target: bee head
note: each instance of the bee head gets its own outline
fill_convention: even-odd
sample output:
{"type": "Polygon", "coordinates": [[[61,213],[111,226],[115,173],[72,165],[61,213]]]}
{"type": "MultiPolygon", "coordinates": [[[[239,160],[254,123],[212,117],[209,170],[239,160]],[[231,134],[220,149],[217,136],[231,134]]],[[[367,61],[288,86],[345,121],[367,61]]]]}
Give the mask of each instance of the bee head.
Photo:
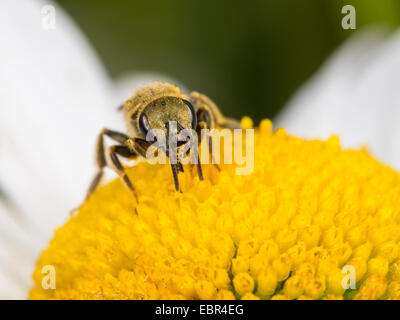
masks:
{"type": "MultiPolygon", "coordinates": [[[[164,131],[165,136],[167,140],[167,146],[168,144],[168,140],[171,136],[171,124],[175,126],[177,135],[182,129],[195,129],[197,121],[196,113],[192,105],[189,101],[175,97],[162,97],[148,104],[143,110],[139,117],[138,128],[145,139],[150,130],[155,130],[155,129],[164,131]]],[[[185,142],[178,139],[177,145],[179,146],[185,143],[185,142]]]]}

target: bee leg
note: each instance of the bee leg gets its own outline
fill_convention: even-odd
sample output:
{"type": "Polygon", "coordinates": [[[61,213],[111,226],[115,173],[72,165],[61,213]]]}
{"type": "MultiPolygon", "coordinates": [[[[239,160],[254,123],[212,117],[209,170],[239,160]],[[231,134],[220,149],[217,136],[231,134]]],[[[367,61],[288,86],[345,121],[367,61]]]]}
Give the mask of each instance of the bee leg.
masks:
{"type": "MultiPolygon", "coordinates": [[[[176,150],[172,148],[173,149],[169,148],[166,153],[169,158],[171,166],[174,182],[175,187],[176,191],[180,191],[178,175],[181,167],[183,172],[183,169],[182,164],[179,163],[179,159],[177,159],[177,157],[176,150]]],[[[167,137],[169,137],[170,133],[169,129],[170,131],[169,123],[166,123],[165,126],[167,130],[167,137]]],[[[175,147],[176,149],[176,144],[175,147]]]]}
{"type": "Polygon", "coordinates": [[[184,172],[184,170],[181,162],[177,162],[177,166],[178,172],[184,172]]]}
{"type": "Polygon", "coordinates": [[[124,184],[131,190],[134,195],[136,199],[138,202],[138,198],[134,188],[128,176],[127,175],[125,170],[117,156],[118,155],[128,158],[133,158],[137,156],[137,153],[131,150],[128,146],[122,145],[113,145],[115,146],[111,146],[108,150],[109,156],[114,167],[117,173],[120,177],[124,184]]]}
{"type": "Polygon", "coordinates": [[[85,200],[87,200],[97,187],[102,179],[102,178],[104,174],[103,168],[101,169],[99,169],[99,170],[93,179],[88,189],[85,200]]]}
{"type": "Polygon", "coordinates": [[[99,135],[97,139],[96,146],[96,165],[98,169],[98,171],[91,183],[87,192],[85,200],[87,200],[97,187],[99,184],[103,176],[104,172],[103,170],[106,165],[106,161],[104,151],[104,141],[103,137],[105,133],[104,134],[104,129],[99,135]]]}
{"type": "Polygon", "coordinates": [[[123,143],[129,147],[129,149],[136,151],[137,154],[145,158],[146,158],[146,154],[147,150],[151,145],[151,143],[145,140],[138,138],[131,138],[123,143]]]}
{"type": "Polygon", "coordinates": [[[101,138],[102,137],[105,135],[112,139],[113,140],[121,144],[123,144],[130,138],[126,134],[108,129],[104,128],[100,134],[101,138]]]}
{"type": "MultiPolygon", "coordinates": [[[[138,198],[135,190],[132,183],[127,174],[118,157],[118,155],[129,159],[134,159],[140,156],[146,157],[146,153],[147,149],[150,145],[150,143],[144,140],[135,138],[129,138],[125,140],[123,145],[116,145],[112,146],[108,149],[109,157],[115,170],[120,177],[122,181],[132,192],[135,197],[137,203],[138,202],[138,198]]],[[[138,214],[137,208],[135,207],[136,214],[138,214]]]]}
{"type": "Polygon", "coordinates": [[[198,152],[197,147],[195,150],[195,154],[197,162],[197,169],[200,182],[201,181],[204,179],[203,176],[201,165],[198,152]]]}
{"type": "MultiPolygon", "coordinates": [[[[197,112],[197,117],[198,121],[197,130],[196,130],[201,138],[201,130],[204,129],[211,129],[212,125],[211,113],[209,111],[206,106],[202,106],[197,112]]],[[[209,150],[209,151],[211,155],[212,162],[218,170],[218,171],[222,171],[220,167],[216,162],[213,155],[212,137],[209,135],[207,135],[209,150]]]]}
{"type": "MultiPolygon", "coordinates": [[[[199,158],[198,145],[194,145],[192,151],[193,149],[193,154],[195,158],[195,161],[197,169],[199,180],[201,181],[204,179],[203,176],[201,165],[200,158],[199,158]]],[[[187,156],[190,155],[191,149],[187,150],[187,156]]],[[[197,132],[198,137],[199,136],[199,132],[197,132]]],[[[198,138],[198,141],[200,141],[200,138],[198,138]]],[[[182,171],[183,173],[183,169],[182,167],[182,171]]],[[[192,163],[191,163],[192,165],[194,164],[192,163]]]]}
{"type": "Polygon", "coordinates": [[[178,171],[177,164],[175,164],[171,163],[171,167],[173,175],[174,181],[174,183],[176,191],[180,191],[178,175],[178,171]]]}
{"type": "Polygon", "coordinates": [[[86,195],[86,201],[97,187],[101,181],[104,174],[104,168],[107,164],[105,157],[104,144],[104,136],[107,136],[116,141],[122,144],[130,137],[122,133],[115,131],[107,129],[103,129],[98,136],[96,144],[96,165],[98,169],[97,173],[93,179],[90,185],[86,195]]]}

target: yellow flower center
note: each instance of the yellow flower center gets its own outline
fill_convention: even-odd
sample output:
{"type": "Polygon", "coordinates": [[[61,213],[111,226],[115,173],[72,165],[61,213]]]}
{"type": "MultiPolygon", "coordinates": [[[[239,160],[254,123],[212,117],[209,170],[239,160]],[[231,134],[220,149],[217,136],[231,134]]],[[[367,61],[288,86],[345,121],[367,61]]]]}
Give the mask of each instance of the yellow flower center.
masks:
{"type": "MultiPolygon", "coordinates": [[[[303,299],[387,299],[400,297],[399,221],[400,203],[400,175],[390,168],[379,163],[364,150],[341,150],[338,138],[333,137],[326,141],[308,140],[287,136],[283,128],[271,133],[271,122],[264,119],[254,134],[254,172],[249,175],[235,175],[235,165],[221,164],[221,172],[213,165],[203,165],[205,181],[198,181],[195,166],[185,165],[185,173],[180,173],[181,193],[174,190],[170,167],[166,165],[153,165],[143,162],[127,170],[139,197],[138,205],[129,190],[117,179],[97,190],[73,218],[57,230],[48,248],[40,256],[34,276],[35,285],[30,292],[31,299],[303,299]],[[43,266],[54,266],[56,289],[43,289],[43,266]]],[[[241,121],[246,128],[253,123],[247,118],[241,121]]]]}

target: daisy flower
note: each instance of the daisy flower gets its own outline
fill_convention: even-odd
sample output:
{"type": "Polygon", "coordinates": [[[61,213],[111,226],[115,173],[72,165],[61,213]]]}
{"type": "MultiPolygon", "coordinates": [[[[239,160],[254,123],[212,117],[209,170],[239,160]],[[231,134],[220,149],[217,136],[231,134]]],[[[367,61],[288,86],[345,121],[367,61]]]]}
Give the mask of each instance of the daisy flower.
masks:
{"type": "MultiPolygon", "coordinates": [[[[95,169],[91,161],[96,136],[104,126],[123,130],[115,107],[125,99],[139,82],[161,77],[154,75],[124,78],[117,87],[109,78],[90,47],[62,10],[56,6],[56,28],[44,28],[47,12],[42,1],[3,1],[0,5],[0,32],[7,41],[1,53],[0,178],[2,192],[0,207],[0,298],[63,299],[396,299],[400,298],[399,213],[400,176],[396,171],[374,159],[366,149],[343,149],[334,133],[343,136],[344,144],[359,148],[365,142],[380,159],[397,166],[392,151],[396,138],[393,112],[398,91],[394,84],[400,62],[395,57],[399,50],[397,36],[384,40],[381,33],[368,32],[344,46],[312,81],[294,98],[278,121],[289,129],[289,136],[284,129],[273,130],[271,121],[263,120],[255,130],[254,172],[250,175],[235,175],[235,165],[221,165],[220,171],[211,165],[203,165],[205,180],[200,182],[189,164],[180,177],[183,193],[174,192],[169,166],[141,163],[126,169],[138,193],[139,203],[133,201],[131,193],[116,179],[96,190],[73,217],[68,212],[81,201],[95,169]],[[11,27],[14,33],[11,39],[7,32],[11,27]]],[[[243,128],[252,128],[252,121],[245,117],[242,122],[243,128]]]]}

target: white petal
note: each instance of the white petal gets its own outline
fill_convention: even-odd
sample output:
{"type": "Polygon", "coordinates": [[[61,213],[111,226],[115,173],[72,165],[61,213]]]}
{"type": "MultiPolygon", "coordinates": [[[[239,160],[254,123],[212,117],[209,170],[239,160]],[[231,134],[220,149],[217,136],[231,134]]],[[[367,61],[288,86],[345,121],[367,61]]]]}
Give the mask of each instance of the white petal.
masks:
{"type": "Polygon", "coordinates": [[[398,85],[400,78],[400,32],[387,39],[381,30],[368,30],[359,33],[351,39],[331,57],[319,73],[310,80],[293,98],[276,121],[277,125],[285,127],[290,133],[309,138],[318,137],[325,138],[333,134],[340,135],[345,146],[358,147],[366,144],[375,156],[400,169],[400,153],[397,142],[400,135],[400,131],[397,125],[400,121],[400,92],[398,85]]]}
{"type": "Polygon", "coordinates": [[[40,245],[33,234],[28,229],[21,220],[22,215],[0,201],[0,299],[23,299],[27,297],[28,290],[32,283],[31,275],[33,272],[40,245]]]}
{"type": "Polygon", "coordinates": [[[89,183],[95,172],[94,160],[94,145],[97,134],[105,126],[116,129],[122,129],[122,120],[116,110],[113,86],[94,53],[86,41],[62,10],[56,6],[56,30],[46,30],[42,28],[43,15],[40,11],[47,2],[28,0],[1,0],[0,6],[0,187],[17,206],[18,211],[2,207],[0,213],[0,298],[25,298],[31,282],[31,274],[40,251],[46,246],[54,231],[68,216],[71,209],[82,201],[89,183]]]}
{"type": "Polygon", "coordinates": [[[7,274],[3,273],[0,273],[0,300],[21,300],[26,298],[27,294],[22,287],[18,285],[14,279],[7,274]]]}
{"type": "Polygon", "coordinates": [[[16,201],[21,211],[25,213],[28,220],[37,229],[39,237],[47,241],[54,231],[55,226],[60,225],[68,216],[70,210],[81,202],[94,171],[94,145],[96,136],[103,126],[107,126],[117,129],[122,125],[114,103],[112,83],[108,78],[96,56],[84,38],[60,8],[56,6],[56,30],[46,30],[42,28],[43,15],[40,8],[48,2],[25,0],[2,0],[0,4],[0,107],[0,175],[1,186],[10,198],[16,201]]]}

